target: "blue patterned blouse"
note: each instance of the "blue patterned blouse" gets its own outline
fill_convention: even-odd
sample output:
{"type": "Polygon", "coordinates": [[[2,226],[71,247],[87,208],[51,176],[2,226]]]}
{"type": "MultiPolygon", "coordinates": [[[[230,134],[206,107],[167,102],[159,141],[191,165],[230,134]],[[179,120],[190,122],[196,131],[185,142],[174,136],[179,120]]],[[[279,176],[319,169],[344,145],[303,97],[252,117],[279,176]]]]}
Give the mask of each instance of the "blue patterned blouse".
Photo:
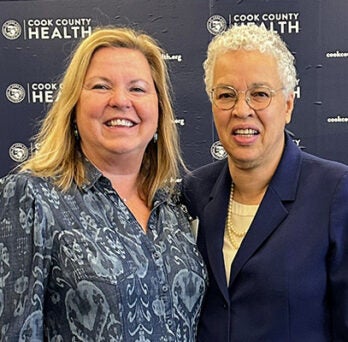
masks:
{"type": "Polygon", "coordinates": [[[0,341],[7,341],[124,341],[153,342],[168,341],[195,341],[201,303],[206,286],[206,270],[191,233],[185,210],[162,191],[156,195],[146,235],[107,179],[89,164],[88,171],[90,183],[81,189],[75,188],[65,193],[60,192],[49,182],[26,173],[8,176],[0,180],[0,341]]]}

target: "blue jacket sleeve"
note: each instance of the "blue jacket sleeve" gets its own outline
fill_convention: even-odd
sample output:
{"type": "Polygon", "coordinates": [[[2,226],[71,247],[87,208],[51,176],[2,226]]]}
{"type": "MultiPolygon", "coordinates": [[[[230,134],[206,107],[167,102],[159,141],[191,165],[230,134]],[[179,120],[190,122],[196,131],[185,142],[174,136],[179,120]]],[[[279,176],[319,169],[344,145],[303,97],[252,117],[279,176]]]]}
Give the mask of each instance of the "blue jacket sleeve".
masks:
{"type": "Polygon", "coordinates": [[[332,330],[332,341],[346,341],[348,334],[348,175],[345,175],[337,187],[332,203],[330,215],[330,251],[328,268],[329,276],[329,287],[328,291],[329,295],[328,299],[331,304],[332,330]]]}

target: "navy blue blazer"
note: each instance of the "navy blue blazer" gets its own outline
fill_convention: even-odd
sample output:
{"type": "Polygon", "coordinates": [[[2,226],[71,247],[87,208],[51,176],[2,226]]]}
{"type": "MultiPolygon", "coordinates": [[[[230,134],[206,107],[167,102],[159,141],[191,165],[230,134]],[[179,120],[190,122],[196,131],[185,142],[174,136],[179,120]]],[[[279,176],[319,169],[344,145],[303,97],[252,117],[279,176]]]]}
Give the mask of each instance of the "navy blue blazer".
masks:
{"type": "Polygon", "coordinates": [[[222,250],[231,179],[226,160],[206,165],[190,174],[183,181],[183,199],[192,217],[199,217],[199,227],[197,243],[208,268],[210,282],[203,304],[197,340],[203,342],[253,342],[280,342],[293,341],[297,342],[348,341],[348,167],[342,164],[321,159],[301,151],[288,136],[282,158],[249,229],[232,264],[229,285],[227,287],[222,250]]]}

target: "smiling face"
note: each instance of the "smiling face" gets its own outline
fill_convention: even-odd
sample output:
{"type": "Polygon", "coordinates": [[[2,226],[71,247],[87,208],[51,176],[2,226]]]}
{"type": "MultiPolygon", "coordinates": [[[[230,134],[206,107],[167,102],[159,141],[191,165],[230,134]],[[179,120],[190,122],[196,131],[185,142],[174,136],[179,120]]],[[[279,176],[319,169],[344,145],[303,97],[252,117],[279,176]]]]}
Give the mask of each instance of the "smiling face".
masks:
{"type": "MultiPolygon", "coordinates": [[[[228,154],[230,163],[240,168],[249,169],[268,166],[274,168],[281,156],[284,145],[284,129],[286,124],[290,122],[294,100],[293,93],[286,99],[282,91],[276,91],[273,96],[270,104],[267,108],[256,111],[249,107],[245,100],[245,94],[241,93],[238,100],[233,109],[221,110],[212,104],[214,120],[220,140],[228,154]]],[[[255,51],[238,50],[228,52],[217,58],[214,70],[213,87],[224,85],[231,86],[239,92],[245,91],[254,86],[265,86],[271,89],[278,90],[283,86],[279,77],[276,60],[273,56],[255,51]]]]}
{"type": "Polygon", "coordinates": [[[123,156],[128,156],[135,160],[141,161],[147,145],[153,137],[158,125],[158,99],[149,64],[143,54],[136,50],[125,48],[105,47],[96,51],[88,68],[79,100],[76,109],[76,121],[80,137],[82,151],[90,161],[102,170],[105,163],[109,164],[123,156]]]}

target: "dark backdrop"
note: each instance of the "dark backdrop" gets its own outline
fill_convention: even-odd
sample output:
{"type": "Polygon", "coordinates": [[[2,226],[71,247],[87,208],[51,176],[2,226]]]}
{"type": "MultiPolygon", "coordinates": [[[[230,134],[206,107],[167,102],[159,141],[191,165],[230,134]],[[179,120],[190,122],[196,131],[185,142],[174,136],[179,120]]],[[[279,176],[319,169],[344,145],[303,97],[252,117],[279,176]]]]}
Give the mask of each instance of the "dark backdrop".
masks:
{"type": "Polygon", "coordinates": [[[29,138],[37,131],[38,123],[45,113],[59,84],[57,80],[65,69],[66,61],[77,41],[90,33],[93,27],[100,25],[128,25],[146,31],[160,41],[167,53],[163,56],[168,62],[174,88],[176,120],[181,136],[181,142],[185,160],[191,169],[225,156],[219,147],[211,116],[211,108],[204,90],[202,64],[207,46],[211,38],[225,28],[236,23],[256,22],[280,33],[296,57],[299,81],[296,91],[296,105],[292,121],[288,128],[293,134],[294,140],[307,151],[326,158],[348,163],[347,147],[348,143],[348,97],[347,93],[348,59],[348,0],[194,0],[68,0],[39,0],[35,1],[0,1],[0,23],[2,30],[0,37],[0,177],[24,160],[33,148],[29,138]]]}

